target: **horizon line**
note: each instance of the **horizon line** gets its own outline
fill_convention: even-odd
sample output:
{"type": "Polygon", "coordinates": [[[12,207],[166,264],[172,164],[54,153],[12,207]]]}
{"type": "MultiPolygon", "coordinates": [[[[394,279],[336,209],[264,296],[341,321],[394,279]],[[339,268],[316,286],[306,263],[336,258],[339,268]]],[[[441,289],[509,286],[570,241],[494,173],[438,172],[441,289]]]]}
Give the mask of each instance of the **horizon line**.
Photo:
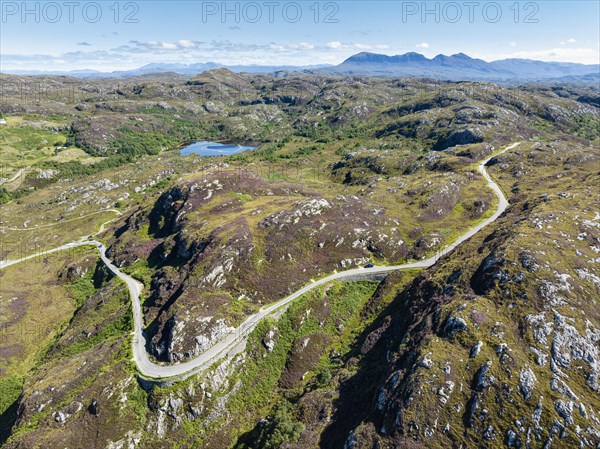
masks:
{"type": "Polygon", "coordinates": [[[391,54],[365,51],[361,51],[345,58],[340,62],[336,64],[327,63],[317,64],[301,64],[297,65],[293,63],[285,64],[275,64],[275,65],[255,63],[251,64],[235,64],[213,61],[201,61],[184,64],[176,62],[166,62],[155,61],[140,65],[119,69],[70,68],[45,70],[41,69],[3,68],[0,62],[0,74],[26,74],[25,72],[44,74],[58,74],[63,73],[86,72],[102,73],[109,74],[117,72],[138,70],[153,65],[178,65],[182,67],[188,67],[198,64],[215,64],[214,69],[218,68],[239,67],[261,67],[270,68],[285,67],[293,69],[336,67],[344,63],[348,60],[359,55],[366,54],[370,55],[383,56],[390,58],[411,55],[418,55],[429,61],[434,60],[440,56],[451,57],[463,55],[470,59],[490,63],[502,61],[514,60],[538,62],[546,64],[569,64],[594,67],[600,66],[600,61],[595,64],[589,64],[577,62],[557,61],[546,61],[537,59],[523,58],[507,58],[488,60],[473,57],[463,52],[454,53],[449,55],[440,53],[430,58],[421,53],[412,51],[398,54],[391,54]]]}

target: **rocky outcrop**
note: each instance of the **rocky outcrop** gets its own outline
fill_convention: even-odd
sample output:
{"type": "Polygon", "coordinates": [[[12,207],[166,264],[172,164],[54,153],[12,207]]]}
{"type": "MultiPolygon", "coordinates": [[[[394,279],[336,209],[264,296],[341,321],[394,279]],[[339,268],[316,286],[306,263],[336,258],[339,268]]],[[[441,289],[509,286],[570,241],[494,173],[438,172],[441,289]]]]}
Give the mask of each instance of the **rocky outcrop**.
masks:
{"type": "Polygon", "coordinates": [[[439,139],[435,144],[433,148],[435,150],[440,150],[459,145],[473,144],[483,142],[484,138],[484,135],[481,129],[475,128],[469,128],[459,131],[454,131],[439,139]]]}
{"type": "Polygon", "coordinates": [[[463,318],[459,317],[452,316],[447,319],[442,331],[442,335],[446,338],[451,338],[458,333],[467,331],[468,327],[467,323],[463,318]]]}

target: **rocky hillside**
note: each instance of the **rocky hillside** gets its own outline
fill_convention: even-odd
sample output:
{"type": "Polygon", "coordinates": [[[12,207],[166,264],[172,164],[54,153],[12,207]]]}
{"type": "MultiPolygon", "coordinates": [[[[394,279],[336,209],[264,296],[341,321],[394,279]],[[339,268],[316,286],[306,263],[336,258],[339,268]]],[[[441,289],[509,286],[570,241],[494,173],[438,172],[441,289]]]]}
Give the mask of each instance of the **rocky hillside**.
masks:
{"type": "Polygon", "coordinates": [[[156,358],[176,362],[198,355],[264,304],[271,303],[291,293],[310,281],[334,271],[363,266],[373,261],[394,263],[423,257],[445,244],[449,236],[436,231],[460,220],[472,224],[489,211],[492,200],[491,192],[475,192],[482,181],[467,165],[472,160],[467,157],[453,168],[449,168],[456,156],[450,155],[433,159],[434,163],[448,164],[445,176],[436,176],[428,166],[430,162],[408,157],[404,164],[421,164],[399,182],[378,177],[372,180],[367,193],[359,179],[367,179],[364,168],[378,169],[387,163],[373,154],[372,160],[354,155],[332,165],[330,179],[311,187],[281,182],[267,182],[252,172],[224,168],[192,177],[166,190],[114,226],[108,254],[121,266],[142,280],[148,286],[144,310],[149,332],[152,337],[149,350],[156,358]],[[342,168],[352,173],[339,181],[336,175],[342,168]],[[399,206],[406,208],[400,215],[394,215],[399,206]]]}
{"type": "MultiPolygon", "coordinates": [[[[473,239],[403,289],[353,345],[330,386],[321,387],[313,381],[295,398],[291,413],[305,429],[281,447],[368,448],[391,447],[597,447],[600,442],[599,362],[600,318],[597,307],[600,296],[598,195],[594,187],[599,181],[597,150],[558,140],[545,144],[525,145],[496,159],[491,170],[511,193],[511,209],[484,235],[473,239]],[[318,403],[318,413],[306,412],[318,403]]],[[[260,438],[282,430],[272,423],[277,414],[260,423],[240,447],[261,447],[260,438]]],[[[392,278],[383,288],[391,288],[392,278]]]]}
{"type": "Polygon", "coordinates": [[[38,114],[66,119],[65,125],[69,130],[69,143],[75,144],[93,155],[156,153],[162,149],[175,147],[188,140],[223,139],[256,142],[278,142],[294,136],[303,136],[323,143],[354,137],[391,141],[400,140],[404,148],[410,147],[443,149],[459,144],[474,143],[509,135],[509,131],[533,135],[531,129],[542,131],[552,126],[571,131],[580,125],[578,120],[597,113],[598,92],[587,87],[553,86],[502,86],[493,84],[466,82],[447,82],[413,79],[381,79],[361,77],[292,76],[280,78],[271,76],[234,73],[224,69],[215,69],[193,78],[161,76],[89,80],[61,77],[23,77],[0,75],[6,87],[0,100],[0,109],[6,114],[38,114]]]}
{"type": "MultiPolygon", "coordinates": [[[[46,77],[35,80],[57,88],[73,82],[77,93],[72,99],[24,104],[8,93],[2,99],[3,112],[24,115],[11,132],[25,132],[40,114],[53,114],[62,136],[98,165],[30,160],[34,169],[52,170],[45,179],[26,178],[4,210],[2,237],[11,242],[64,242],[99,232],[76,221],[111,206],[121,210],[121,216],[103,210],[101,238],[117,266],[144,282],[143,311],[151,354],[159,363],[177,363],[198,355],[251,314],[322,275],[371,263],[392,264],[431,256],[495,210],[496,199],[477,170],[477,163],[510,142],[522,141],[517,147],[490,160],[488,170],[508,197],[511,205],[499,219],[428,270],[392,273],[383,281],[359,281],[325,284],[263,322],[221,362],[185,380],[153,383],[137,376],[130,349],[131,313],[125,287],[89,254],[73,256],[65,263],[50,258],[39,261],[73,301],[73,316],[56,327],[53,341],[32,353],[31,369],[9,385],[0,373],[0,394],[11,393],[11,401],[0,400],[0,443],[7,448],[311,448],[597,448],[600,443],[600,314],[599,113],[596,91],[569,86],[525,86],[513,92],[488,84],[379,79],[253,76],[216,70],[195,78],[141,77],[121,81],[99,80],[95,87],[80,80],[46,77]],[[261,142],[258,150],[229,158],[202,159],[160,150],[191,139],[224,137],[261,142]],[[57,222],[37,230],[26,221],[11,218],[34,211],[57,222]]],[[[13,297],[25,295],[14,286],[0,298],[8,311],[13,297]]],[[[11,351],[0,338],[0,355],[11,351]]],[[[1,332],[9,328],[0,316],[1,332]]]]}

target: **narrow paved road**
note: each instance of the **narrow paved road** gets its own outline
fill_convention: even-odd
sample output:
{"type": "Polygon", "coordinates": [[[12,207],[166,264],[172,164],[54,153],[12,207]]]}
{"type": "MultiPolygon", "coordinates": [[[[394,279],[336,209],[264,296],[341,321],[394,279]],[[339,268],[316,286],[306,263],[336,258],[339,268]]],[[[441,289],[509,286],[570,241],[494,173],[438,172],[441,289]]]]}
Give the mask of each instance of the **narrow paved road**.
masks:
{"type": "MultiPolygon", "coordinates": [[[[119,270],[106,256],[106,247],[101,243],[93,240],[73,242],[51,250],[16,260],[8,261],[0,261],[0,269],[26,260],[75,247],[92,245],[97,247],[102,261],[117,276],[125,282],[131,295],[134,319],[133,354],[140,374],[146,378],[164,379],[182,377],[201,370],[208,367],[218,360],[226,356],[228,351],[247,337],[261,320],[286,306],[294,300],[311,290],[328,282],[350,278],[357,278],[394,271],[430,267],[436,263],[440,258],[477,233],[486,226],[496,220],[508,208],[508,201],[499,187],[492,179],[486,171],[485,166],[492,157],[479,163],[478,169],[499,200],[498,208],[493,215],[470,230],[442,251],[426,260],[394,266],[376,266],[369,268],[357,268],[333,274],[307,285],[290,295],[247,318],[236,330],[195,358],[184,363],[173,365],[161,365],[151,361],[146,350],[146,341],[143,331],[143,319],[139,297],[143,288],[142,284],[119,270]]],[[[516,147],[521,142],[517,142],[507,147],[496,155],[516,147]]]]}
{"type": "Polygon", "coordinates": [[[20,176],[21,176],[26,169],[27,168],[20,168],[12,178],[3,180],[0,180],[0,185],[12,183],[14,181],[20,176]]]}
{"type": "Polygon", "coordinates": [[[122,213],[116,209],[103,209],[78,217],[76,217],[62,221],[55,222],[44,225],[34,226],[30,228],[23,228],[5,227],[1,230],[18,231],[18,232],[25,231],[33,231],[45,228],[80,220],[95,215],[108,212],[114,212],[118,216],[110,220],[101,224],[100,229],[95,235],[101,233],[105,225],[111,222],[116,220],[122,213]]]}

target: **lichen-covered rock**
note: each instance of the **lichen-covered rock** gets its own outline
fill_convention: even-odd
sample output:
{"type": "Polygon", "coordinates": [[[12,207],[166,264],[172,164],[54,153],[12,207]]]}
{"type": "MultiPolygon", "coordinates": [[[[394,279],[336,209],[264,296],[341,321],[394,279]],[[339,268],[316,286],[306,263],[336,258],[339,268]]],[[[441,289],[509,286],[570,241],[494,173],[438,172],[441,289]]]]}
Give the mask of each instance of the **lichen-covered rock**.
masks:
{"type": "Polygon", "coordinates": [[[574,404],[572,401],[565,401],[558,399],[560,400],[555,401],[555,408],[557,412],[564,420],[566,426],[573,425],[574,421],[572,416],[573,412],[574,404]]]}
{"type": "Polygon", "coordinates": [[[267,350],[267,351],[272,352],[279,337],[279,332],[277,328],[275,328],[268,331],[263,338],[262,341],[263,344],[267,350]]]}
{"type": "Polygon", "coordinates": [[[600,374],[600,351],[596,342],[600,341],[596,333],[589,332],[585,335],[581,335],[573,325],[569,323],[570,319],[555,311],[555,318],[556,328],[552,343],[551,352],[553,360],[557,365],[563,368],[569,368],[573,361],[585,363],[589,369],[586,380],[587,385],[595,391],[599,391],[598,381],[600,374]]]}
{"type": "Polygon", "coordinates": [[[521,440],[513,429],[509,429],[506,434],[506,445],[509,449],[513,447],[519,449],[521,448],[521,440]]]}
{"type": "Polygon", "coordinates": [[[493,375],[491,375],[490,370],[492,365],[492,361],[488,361],[481,366],[475,375],[473,379],[473,385],[475,390],[480,391],[488,387],[493,383],[495,379],[493,375]]]}
{"type": "Polygon", "coordinates": [[[469,356],[471,358],[475,358],[480,353],[482,346],[483,348],[483,343],[482,341],[478,341],[475,345],[473,345],[470,351],[469,356]]]}
{"type": "Polygon", "coordinates": [[[468,329],[468,325],[464,319],[460,317],[451,316],[447,320],[443,328],[442,335],[447,338],[451,338],[458,333],[466,331],[468,329]]]}
{"type": "Polygon", "coordinates": [[[530,400],[537,378],[529,366],[520,371],[519,380],[520,388],[523,395],[526,400],[530,400]]]}
{"type": "Polygon", "coordinates": [[[129,431],[125,437],[121,439],[114,442],[109,442],[105,449],[136,449],[140,443],[142,438],[142,431],[133,432],[135,431],[129,431]]]}

